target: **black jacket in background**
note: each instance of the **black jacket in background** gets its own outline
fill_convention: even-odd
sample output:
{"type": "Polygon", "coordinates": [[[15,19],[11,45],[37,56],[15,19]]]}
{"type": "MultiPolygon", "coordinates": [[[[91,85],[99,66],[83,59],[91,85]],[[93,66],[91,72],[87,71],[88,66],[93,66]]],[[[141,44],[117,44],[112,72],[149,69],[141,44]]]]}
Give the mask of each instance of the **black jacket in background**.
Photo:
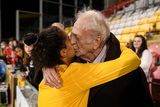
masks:
{"type": "MultiPolygon", "coordinates": [[[[150,95],[148,86],[146,78],[144,73],[142,69],[139,66],[139,68],[135,70],[128,74],[104,84],[91,88],[90,91],[88,102],[88,107],[153,107],[153,103],[150,95]]],[[[119,57],[121,53],[120,46],[119,42],[113,34],[111,32],[109,40],[106,43],[108,47],[108,48],[105,61],[107,61],[115,59],[119,57]]],[[[113,66],[114,68],[114,65],[113,66]]]]}
{"type": "Polygon", "coordinates": [[[35,69],[33,63],[31,62],[31,58],[28,58],[28,62],[27,66],[29,71],[29,73],[27,77],[28,82],[32,85],[38,90],[39,83],[40,83],[43,78],[43,74],[42,71],[35,71],[35,69]]]}

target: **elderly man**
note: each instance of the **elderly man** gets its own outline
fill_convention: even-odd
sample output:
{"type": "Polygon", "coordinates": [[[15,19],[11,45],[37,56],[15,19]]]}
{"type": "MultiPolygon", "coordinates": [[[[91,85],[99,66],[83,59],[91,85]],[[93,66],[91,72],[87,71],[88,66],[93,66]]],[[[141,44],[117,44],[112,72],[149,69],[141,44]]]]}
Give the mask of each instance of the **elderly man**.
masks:
{"type": "MultiPolygon", "coordinates": [[[[118,41],[115,36],[111,33],[110,32],[109,28],[105,21],[104,17],[100,12],[92,10],[87,10],[89,11],[82,11],[78,13],[76,22],[74,24],[72,33],[70,37],[73,46],[75,50],[76,55],[87,62],[94,63],[112,60],[117,58],[121,55],[120,45],[118,41]]],[[[90,91],[88,102],[88,107],[153,107],[152,99],[151,98],[147,84],[147,82],[144,74],[140,67],[138,69],[124,76],[107,83],[91,88],[90,91]]],[[[59,78],[56,74],[53,68],[46,68],[44,71],[45,82],[51,86],[59,88],[61,87],[59,78]]]]}

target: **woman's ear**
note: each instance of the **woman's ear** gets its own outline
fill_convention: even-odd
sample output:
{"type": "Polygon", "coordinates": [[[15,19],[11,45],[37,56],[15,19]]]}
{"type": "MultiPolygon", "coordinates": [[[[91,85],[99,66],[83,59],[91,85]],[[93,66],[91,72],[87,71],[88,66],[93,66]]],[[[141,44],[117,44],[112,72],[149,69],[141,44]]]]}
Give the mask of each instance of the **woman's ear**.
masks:
{"type": "Polygon", "coordinates": [[[63,58],[67,57],[67,50],[66,49],[62,49],[60,52],[61,57],[63,58]]]}

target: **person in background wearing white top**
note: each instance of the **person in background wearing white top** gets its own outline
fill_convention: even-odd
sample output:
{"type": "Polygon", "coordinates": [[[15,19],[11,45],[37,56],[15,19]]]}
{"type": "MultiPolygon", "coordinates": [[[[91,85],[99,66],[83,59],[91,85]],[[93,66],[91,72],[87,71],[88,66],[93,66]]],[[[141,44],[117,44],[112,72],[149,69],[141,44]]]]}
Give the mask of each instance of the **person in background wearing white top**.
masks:
{"type": "Polygon", "coordinates": [[[152,61],[152,56],[150,51],[148,50],[147,45],[146,39],[141,35],[136,35],[133,41],[133,46],[132,50],[135,51],[141,60],[140,68],[141,67],[142,68],[146,75],[148,81],[149,77],[149,69],[151,65],[152,61]]]}

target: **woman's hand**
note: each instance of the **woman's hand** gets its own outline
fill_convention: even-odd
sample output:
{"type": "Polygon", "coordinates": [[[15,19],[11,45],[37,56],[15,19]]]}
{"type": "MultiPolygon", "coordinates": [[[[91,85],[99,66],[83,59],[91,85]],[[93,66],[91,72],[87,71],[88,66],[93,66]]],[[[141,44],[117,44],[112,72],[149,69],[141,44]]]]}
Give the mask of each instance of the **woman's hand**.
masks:
{"type": "Polygon", "coordinates": [[[49,87],[61,88],[62,84],[61,86],[61,80],[57,73],[56,74],[56,70],[53,66],[53,68],[44,68],[42,69],[43,73],[43,77],[46,85],[51,86],[49,87]]]}

